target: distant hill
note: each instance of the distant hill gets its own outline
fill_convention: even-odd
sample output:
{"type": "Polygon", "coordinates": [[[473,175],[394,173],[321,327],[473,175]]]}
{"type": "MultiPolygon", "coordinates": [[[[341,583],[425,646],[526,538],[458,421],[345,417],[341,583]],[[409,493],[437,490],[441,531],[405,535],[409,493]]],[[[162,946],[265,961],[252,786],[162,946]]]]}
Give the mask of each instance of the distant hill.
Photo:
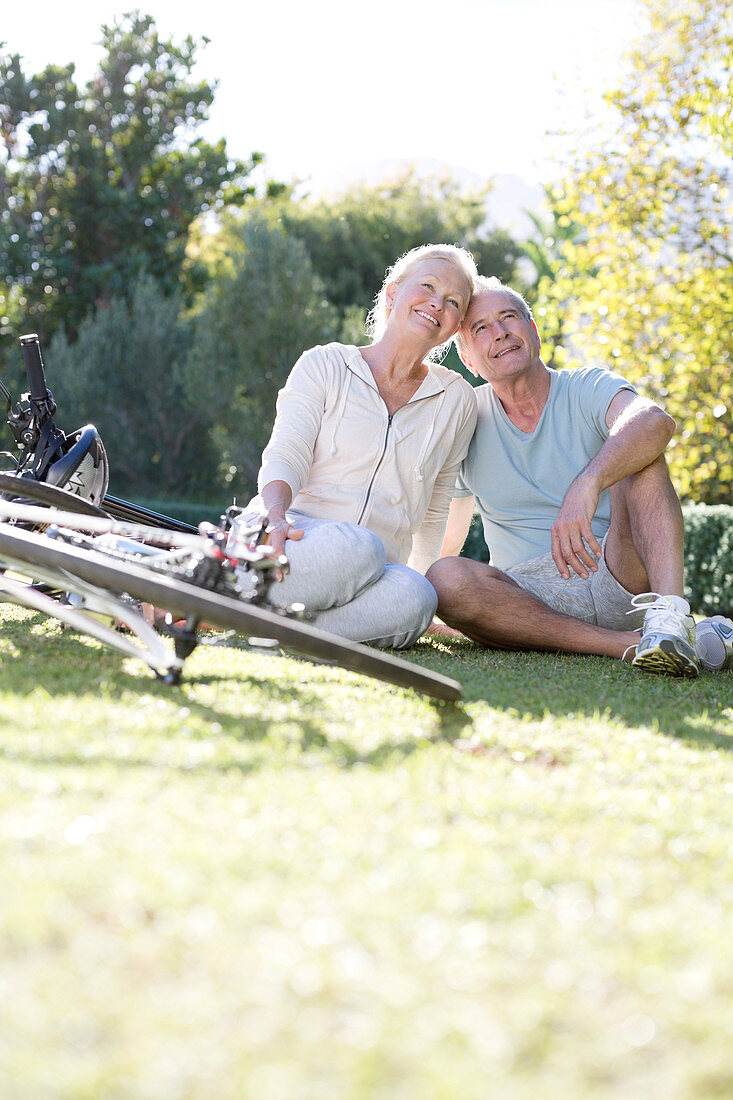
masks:
{"type": "Polygon", "coordinates": [[[521,238],[534,233],[534,227],[524,211],[528,210],[534,213],[542,213],[544,206],[544,191],[539,185],[529,183],[520,176],[512,174],[499,174],[493,178],[494,186],[488,198],[487,208],[490,222],[495,226],[507,229],[513,235],[521,238]]]}
{"type": "MultiPolygon", "coordinates": [[[[351,184],[358,182],[374,184],[386,178],[392,177],[414,165],[421,176],[449,175],[465,186],[481,185],[486,182],[484,178],[471,171],[428,158],[421,158],[413,161],[393,159],[345,166],[336,174],[331,174],[327,177],[314,177],[304,182],[301,189],[305,192],[320,195],[342,191],[351,184]]],[[[493,186],[487,201],[487,221],[492,227],[503,228],[520,239],[532,233],[534,227],[523,211],[542,212],[544,195],[541,185],[532,183],[515,174],[498,174],[492,177],[493,186]]]]}

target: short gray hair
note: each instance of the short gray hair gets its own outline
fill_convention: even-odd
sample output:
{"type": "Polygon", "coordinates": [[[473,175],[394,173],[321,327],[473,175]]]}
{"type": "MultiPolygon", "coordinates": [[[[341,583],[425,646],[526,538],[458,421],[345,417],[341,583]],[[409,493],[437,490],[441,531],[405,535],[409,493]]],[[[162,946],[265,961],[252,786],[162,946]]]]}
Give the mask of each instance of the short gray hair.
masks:
{"type": "MultiPolygon", "coordinates": [[[[533,315],[531,307],[520,293],[494,276],[477,275],[473,281],[472,301],[480,294],[487,291],[499,291],[508,295],[514,302],[520,312],[526,320],[533,321],[533,315]]],[[[468,309],[454,338],[459,351],[465,354],[466,348],[465,338],[463,332],[463,326],[468,309]]]]}

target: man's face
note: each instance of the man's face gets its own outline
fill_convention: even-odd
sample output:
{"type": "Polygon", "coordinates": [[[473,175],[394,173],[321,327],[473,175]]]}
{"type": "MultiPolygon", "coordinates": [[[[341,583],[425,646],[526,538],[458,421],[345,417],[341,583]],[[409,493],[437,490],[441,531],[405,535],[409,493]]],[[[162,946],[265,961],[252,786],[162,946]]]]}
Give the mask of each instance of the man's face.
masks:
{"type": "Polygon", "coordinates": [[[465,363],[475,373],[491,383],[516,378],[541,365],[540,354],[540,340],[536,324],[526,318],[513,298],[503,290],[487,290],[478,293],[471,303],[462,326],[466,347],[465,363]]]}

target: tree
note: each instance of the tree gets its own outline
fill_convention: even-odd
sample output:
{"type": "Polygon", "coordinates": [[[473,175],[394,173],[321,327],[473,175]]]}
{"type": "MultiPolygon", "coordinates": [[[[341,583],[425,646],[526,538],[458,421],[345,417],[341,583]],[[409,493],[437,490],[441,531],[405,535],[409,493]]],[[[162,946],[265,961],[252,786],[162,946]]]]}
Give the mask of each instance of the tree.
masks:
{"type": "MultiPolygon", "coordinates": [[[[250,217],[260,225],[263,219],[303,243],[314,273],[321,279],[327,300],[335,307],[338,321],[334,338],[358,344],[365,340],[364,322],[387,270],[399,256],[418,244],[447,242],[461,245],[472,250],[480,269],[522,287],[516,265],[521,253],[519,245],[504,230],[490,230],[486,224],[486,198],[491,186],[467,189],[449,177],[420,178],[412,168],[395,177],[376,184],[355,184],[334,198],[295,198],[292,190],[271,184],[268,195],[230,218],[224,217],[222,231],[217,236],[197,239],[192,250],[197,263],[207,262],[214,271],[232,236],[236,237],[240,225],[250,217]]],[[[463,371],[457,355],[452,348],[444,362],[455,370],[463,371]]]]}
{"type": "Polygon", "coordinates": [[[426,243],[454,243],[471,249],[481,270],[508,279],[515,278],[519,248],[506,231],[486,229],[486,199],[491,187],[465,188],[450,177],[420,178],[412,168],[395,177],[375,184],[356,184],[334,198],[287,199],[264,204],[289,234],[301,240],[326,288],[328,298],[342,314],[355,306],[367,313],[381,285],[386,269],[409,248],[426,243]]]}
{"type": "Polygon", "coordinates": [[[0,57],[0,260],[7,278],[0,313],[47,336],[63,324],[71,336],[90,309],[122,292],[142,273],[150,273],[168,293],[179,287],[189,226],[201,213],[242,202],[250,192],[246,177],[259,158],[257,153],[247,162],[232,161],[223,140],[211,145],[197,133],[213,101],[214,85],[189,80],[199,46],[189,35],[180,46],[160,38],[151,18],[134,12],[102,28],[103,57],[97,74],[81,89],[76,82],[74,65],[51,65],[36,75],[26,75],[19,55],[0,57]]]}
{"type": "Polygon", "coordinates": [[[648,28],[631,55],[629,68],[620,87],[607,96],[616,120],[614,132],[593,144],[588,155],[567,166],[564,186],[553,195],[554,217],[576,223],[581,233],[562,243],[562,258],[552,278],[540,282],[540,303],[550,319],[561,315],[566,344],[557,357],[560,365],[586,359],[615,367],[664,404],[679,424],[670,454],[673,477],[683,496],[706,503],[733,503],[733,384],[733,298],[730,292],[733,263],[730,242],[733,123],[730,106],[733,90],[733,21],[723,0],[646,0],[648,28]]]}
{"type": "MultiPolygon", "coordinates": [[[[110,460],[110,491],[136,498],[193,498],[216,493],[217,461],[209,435],[217,409],[199,397],[196,378],[190,378],[188,357],[193,338],[193,324],[183,316],[180,292],[169,295],[149,276],[142,276],[125,295],[118,295],[83,319],[75,341],[71,344],[62,330],[50,342],[46,361],[49,384],[59,407],[59,425],[68,432],[86,422],[93,422],[100,432],[110,460]]],[[[223,502],[228,494],[222,479],[218,487],[223,502]]]]}
{"type": "Polygon", "coordinates": [[[196,314],[196,338],[188,363],[188,385],[194,387],[190,395],[216,409],[216,423],[212,436],[226,479],[241,500],[254,492],[261,455],[273,425],[276,395],[300,354],[308,347],[339,338],[339,319],[302,243],[286,234],[282,227],[263,218],[251,218],[226,237],[226,249],[217,253],[216,266],[196,314]]]}
{"type": "MultiPolygon", "coordinates": [[[[578,226],[567,215],[559,213],[557,206],[558,193],[548,184],[544,189],[549,216],[530,211],[524,211],[534,226],[535,235],[519,243],[520,252],[531,262],[536,274],[534,282],[527,287],[527,297],[530,302],[537,302],[540,287],[553,286],[562,268],[565,247],[574,241],[579,231],[578,226]]],[[[566,318],[563,312],[556,309],[549,310],[541,299],[534,309],[536,319],[541,331],[544,361],[554,369],[557,365],[556,359],[561,353],[566,340],[564,328],[566,318]]]]}

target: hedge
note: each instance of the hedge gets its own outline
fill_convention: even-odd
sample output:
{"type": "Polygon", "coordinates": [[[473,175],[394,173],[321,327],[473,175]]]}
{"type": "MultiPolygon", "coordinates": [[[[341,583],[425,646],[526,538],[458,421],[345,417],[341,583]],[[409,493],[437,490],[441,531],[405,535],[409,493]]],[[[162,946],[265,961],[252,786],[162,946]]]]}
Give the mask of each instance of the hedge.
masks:
{"type": "Polygon", "coordinates": [[[685,530],[686,587],[693,612],[704,615],[721,614],[733,617],[733,506],[717,505],[688,504],[683,507],[685,530]]]}
{"type": "MultiPolygon", "coordinates": [[[[683,508],[685,527],[686,588],[692,611],[701,615],[722,614],[733,617],[733,507],[724,505],[707,506],[700,504],[685,504],[683,508]]],[[[475,560],[487,562],[489,557],[479,516],[475,514],[461,555],[475,560]]]]}

